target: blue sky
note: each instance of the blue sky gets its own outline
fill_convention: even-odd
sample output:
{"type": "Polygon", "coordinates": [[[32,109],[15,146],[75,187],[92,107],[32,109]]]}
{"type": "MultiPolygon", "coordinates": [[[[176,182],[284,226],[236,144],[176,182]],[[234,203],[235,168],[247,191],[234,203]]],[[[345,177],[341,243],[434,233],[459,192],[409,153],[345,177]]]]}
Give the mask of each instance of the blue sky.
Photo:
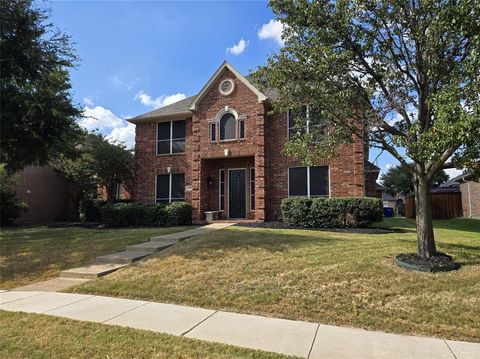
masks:
{"type": "MultiPolygon", "coordinates": [[[[71,36],[76,50],[81,60],[71,74],[74,100],[84,108],[87,117],[80,123],[90,130],[96,129],[112,138],[123,141],[132,147],[134,140],[134,126],[128,124],[125,119],[197,93],[222,62],[226,60],[244,74],[259,65],[265,63],[268,55],[278,50],[281,45],[281,27],[276,21],[266,1],[114,1],[58,1],[49,3],[53,24],[71,36]]],[[[383,169],[397,162],[394,158],[383,153],[375,163],[383,169]]],[[[371,159],[377,158],[378,151],[372,150],[371,159]]]]}

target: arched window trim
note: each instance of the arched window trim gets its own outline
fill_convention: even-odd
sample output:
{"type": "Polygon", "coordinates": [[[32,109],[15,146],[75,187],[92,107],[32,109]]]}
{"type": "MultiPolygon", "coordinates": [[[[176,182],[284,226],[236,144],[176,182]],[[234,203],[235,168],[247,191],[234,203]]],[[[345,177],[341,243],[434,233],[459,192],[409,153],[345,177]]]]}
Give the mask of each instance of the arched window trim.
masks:
{"type": "Polygon", "coordinates": [[[218,137],[217,137],[219,142],[225,142],[234,141],[238,140],[239,136],[239,116],[237,112],[233,109],[226,107],[227,108],[223,109],[217,113],[215,123],[216,121],[216,130],[218,137]],[[230,139],[222,139],[220,138],[221,128],[220,119],[226,114],[231,114],[234,116],[235,120],[235,137],[230,139]]]}

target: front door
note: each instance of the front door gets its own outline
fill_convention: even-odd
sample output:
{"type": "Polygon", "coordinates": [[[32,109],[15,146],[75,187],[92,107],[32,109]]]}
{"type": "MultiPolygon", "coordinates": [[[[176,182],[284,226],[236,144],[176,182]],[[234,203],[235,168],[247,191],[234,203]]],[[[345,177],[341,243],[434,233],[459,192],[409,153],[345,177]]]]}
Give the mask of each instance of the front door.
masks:
{"type": "Polygon", "coordinates": [[[246,218],[246,181],[245,168],[240,170],[229,170],[229,218],[246,218]]]}

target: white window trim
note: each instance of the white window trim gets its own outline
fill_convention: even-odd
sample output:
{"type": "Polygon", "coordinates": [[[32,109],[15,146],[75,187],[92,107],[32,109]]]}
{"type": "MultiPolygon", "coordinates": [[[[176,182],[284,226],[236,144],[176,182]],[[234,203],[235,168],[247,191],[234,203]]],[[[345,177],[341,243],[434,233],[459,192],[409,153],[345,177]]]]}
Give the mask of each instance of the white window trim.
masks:
{"type": "Polygon", "coordinates": [[[157,197],[158,177],[159,176],[169,175],[169,191],[168,203],[172,203],[172,199],[177,200],[181,200],[186,201],[185,192],[184,190],[184,197],[182,198],[172,198],[172,175],[181,174],[185,175],[184,176],[184,183],[186,182],[186,178],[185,173],[169,173],[165,174],[156,174],[155,177],[155,203],[159,203],[160,202],[157,197]]]}
{"type": "MultiPolygon", "coordinates": [[[[178,120],[162,121],[157,122],[156,129],[156,148],[155,152],[157,156],[185,154],[186,150],[183,152],[176,152],[174,153],[172,152],[173,148],[173,140],[178,140],[183,139],[185,142],[185,147],[186,145],[186,133],[185,134],[185,137],[181,138],[172,138],[173,136],[173,122],[185,121],[185,132],[186,132],[186,124],[186,119],[182,120],[178,120]],[[169,149],[169,153],[158,153],[158,142],[159,144],[158,135],[158,127],[159,123],[168,123],[170,124],[170,128],[169,149]]],[[[162,142],[166,142],[168,140],[161,140],[162,142]]]]}
{"type": "Polygon", "coordinates": [[[223,169],[219,169],[219,205],[218,207],[220,212],[224,212],[225,210],[225,203],[226,205],[225,198],[225,188],[226,190],[225,183],[225,170],[223,169]],[[221,198],[223,195],[224,203],[224,207],[222,210],[221,205],[221,198]],[[221,189],[221,184],[223,183],[224,185],[224,192],[222,196],[221,189]],[[223,182],[222,183],[221,177],[221,175],[222,171],[224,175],[223,178],[223,182]]]}
{"type": "Polygon", "coordinates": [[[255,212],[255,205],[254,200],[252,201],[255,197],[256,193],[255,192],[255,176],[252,176],[252,171],[256,171],[254,167],[250,167],[249,174],[249,186],[250,194],[249,192],[250,206],[250,211],[255,212]],[[254,191],[252,195],[252,184],[253,186],[253,191],[254,191]],[[253,202],[253,207],[252,205],[253,202]]]}
{"type": "Polygon", "coordinates": [[[318,166],[296,166],[288,167],[287,172],[287,185],[288,197],[302,197],[302,195],[290,195],[290,169],[293,168],[307,168],[307,197],[311,199],[310,188],[310,168],[313,167],[327,167],[328,169],[328,195],[314,195],[313,197],[331,197],[331,185],[330,170],[330,166],[328,165],[320,165],[318,166]]]}

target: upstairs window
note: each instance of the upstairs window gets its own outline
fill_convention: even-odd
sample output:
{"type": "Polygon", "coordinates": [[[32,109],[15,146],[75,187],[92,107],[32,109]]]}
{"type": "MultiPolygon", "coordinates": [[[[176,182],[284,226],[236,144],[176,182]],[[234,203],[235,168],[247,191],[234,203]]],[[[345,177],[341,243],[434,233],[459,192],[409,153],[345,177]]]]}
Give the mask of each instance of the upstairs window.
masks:
{"type": "Polygon", "coordinates": [[[289,110],[287,114],[287,125],[288,137],[290,138],[296,135],[301,135],[307,132],[315,132],[315,134],[320,135],[327,133],[327,126],[323,118],[322,111],[314,108],[310,106],[305,105],[301,107],[300,111],[289,110]],[[297,124],[294,122],[302,122],[297,124]]]}
{"type": "Polygon", "coordinates": [[[164,154],[185,153],[186,120],[181,121],[175,121],[159,122],[157,125],[157,154],[164,154]]]}
{"type": "Polygon", "coordinates": [[[214,122],[213,122],[209,123],[210,143],[211,141],[212,143],[216,141],[216,123],[214,122]]]}
{"type": "Polygon", "coordinates": [[[227,140],[231,140],[236,139],[236,120],[235,116],[231,113],[226,113],[220,118],[219,125],[220,134],[219,135],[219,139],[222,141],[227,140]]]}
{"type": "Polygon", "coordinates": [[[315,166],[313,167],[297,167],[289,168],[289,176],[288,180],[289,190],[289,196],[306,196],[310,197],[321,196],[329,196],[329,170],[328,166],[315,166]]]}

